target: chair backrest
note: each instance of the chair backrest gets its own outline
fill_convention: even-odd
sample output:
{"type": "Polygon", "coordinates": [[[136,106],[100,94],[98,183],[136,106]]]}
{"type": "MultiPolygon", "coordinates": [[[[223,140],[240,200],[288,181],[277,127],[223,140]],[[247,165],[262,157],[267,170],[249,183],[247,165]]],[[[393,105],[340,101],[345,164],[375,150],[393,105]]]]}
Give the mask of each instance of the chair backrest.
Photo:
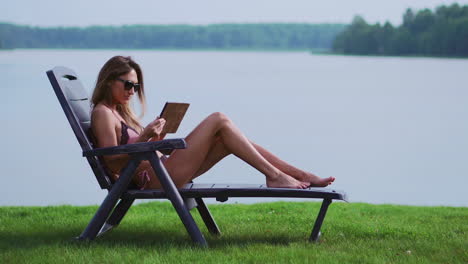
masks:
{"type": "MultiPolygon", "coordinates": [[[[92,142],[89,137],[90,121],[90,103],[86,92],[82,84],[74,71],[65,67],[56,67],[51,70],[47,71],[47,75],[55,92],[61,106],[83,151],[92,149],[93,147],[92,142]]],[[[109,177],[106,172],[99,159],[95,157],[88,157],[87,159],[102,189],[110,189],[112,184],[109,177]]]]}

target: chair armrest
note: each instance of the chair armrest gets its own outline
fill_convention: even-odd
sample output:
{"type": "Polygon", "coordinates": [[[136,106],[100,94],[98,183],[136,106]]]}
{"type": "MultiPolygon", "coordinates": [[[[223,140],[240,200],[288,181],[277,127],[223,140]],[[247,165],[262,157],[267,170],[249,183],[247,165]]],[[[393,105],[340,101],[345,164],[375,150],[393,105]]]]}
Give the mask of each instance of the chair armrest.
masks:
{"type": "Polygon", "coordinates": [[[159,150],[178,149],[182,149],[186,148],[186,143],[184,139],[178,138],[180,139],[167,139],[159,141],[146,142],[129,144],[116,146],[113,147],[97,148],[90,150],[83,151],[83,157],[100,156],[121,154],[125,154],[147,152],[159,150]]]}

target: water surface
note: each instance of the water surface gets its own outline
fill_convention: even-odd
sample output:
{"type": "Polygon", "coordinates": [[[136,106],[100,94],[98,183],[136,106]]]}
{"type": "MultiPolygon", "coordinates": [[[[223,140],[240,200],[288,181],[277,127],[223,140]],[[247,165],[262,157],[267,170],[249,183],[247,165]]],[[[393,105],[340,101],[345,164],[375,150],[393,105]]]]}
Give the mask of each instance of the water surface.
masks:
{"type": "MultiPolygon", "coordinates": [[[[207,115],[216,111],[225,112],[243,130],[248,137],[293,164],[322,176],[333,176],[337,178],[334,188],[346,190],[352,202],[383,203],[421,205],[468,206],[468,141],[467,106],[468,60],[455,59],[322,56],[299,52],[252,52],[67,50],[15,50],[0,52],[0,74],[4,99],[0,107],[2,125],[1,179],[5,188],[0,194],[0,205],[14,205],[99,204],[107,192],[100,190],[85,160],[48,81],[45,72],[58,64],[76,70],[90,94],[99,69],[108,58],[116,54],[132,55],[144,69],[148,103],[147,114],[143,120],[146,124],[159,113],[165,101],[191,102],[189,111],[175,137],[183,137],[207,115]]],[[[228,157],[196,181],[202,183],[264,183],[264,176],[234,157],[228,157]]],[[[229,200],[240,202],[272,201],[252,198],[229,200]]]]}

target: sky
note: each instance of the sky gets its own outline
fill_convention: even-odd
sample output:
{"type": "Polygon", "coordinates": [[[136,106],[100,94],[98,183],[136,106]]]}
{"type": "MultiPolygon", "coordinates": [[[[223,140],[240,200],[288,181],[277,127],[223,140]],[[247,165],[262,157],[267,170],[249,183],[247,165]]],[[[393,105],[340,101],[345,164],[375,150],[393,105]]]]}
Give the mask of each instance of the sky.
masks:
{"type": "Polygon", "coordinates": [[[319,1],[309,0],[209,0],[135,0],[131,1],[115,0],[111,1],[87,0],[68,1],[64,0],[6,0],[1,4],[0,21],[19,24],[37,26],[79,26],[102,25],[155,24],[196,24],[231,23],[266,23],[270,22],[301,23],[350,23],[355,15],[361,15],[370,23],[390,21],[394,25],[401,24],[403,12],[408,8],[419,9],[428,8],[433,9],[441,4],[449,5],[456,2],[462,5],[468,4],[468,0],[463,1],[443,0],[326,0],[319,1]]]}

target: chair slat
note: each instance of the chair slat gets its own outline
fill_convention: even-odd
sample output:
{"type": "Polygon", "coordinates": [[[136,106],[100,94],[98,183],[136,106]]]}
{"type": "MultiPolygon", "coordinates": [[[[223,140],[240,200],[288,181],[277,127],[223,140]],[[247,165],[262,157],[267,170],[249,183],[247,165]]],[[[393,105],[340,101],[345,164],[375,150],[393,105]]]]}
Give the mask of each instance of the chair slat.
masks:
{"type": "Polygon", "coordinates": [[[86,92],[83,88],[78,78],[73,80],[70,80],[66,78],[61,78],[60,82],[62,86],[62,90],[63,90],[68,100],[72,100],[76,101],[86,99],[88,98],[88,94],[86,92]]]}
{"type": "Polygon", "coordinates": [[[75,115],[80,122],[90,122],[90,104],[88,100],[86,99],[87,100],[73,101],[69,101],[69,103],[75,115]]]}

